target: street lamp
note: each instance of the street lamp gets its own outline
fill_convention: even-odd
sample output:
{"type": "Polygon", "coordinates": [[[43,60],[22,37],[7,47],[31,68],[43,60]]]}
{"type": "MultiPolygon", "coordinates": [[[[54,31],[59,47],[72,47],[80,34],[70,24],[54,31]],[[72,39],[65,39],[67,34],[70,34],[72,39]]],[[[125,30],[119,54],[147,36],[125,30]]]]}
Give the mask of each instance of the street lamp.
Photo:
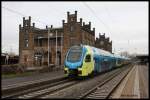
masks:
{"type": "Polygon", "coordinates": [[[63,43],[63,33],[61,33],[61,66],[62,64],[62,55],[63,43]]]}
{"type": "Polygon", "coordinates": [[[50,36],[54,35],[51,33],[50,32],[50,28],[48,28],[48,68],[49,66],[49,40],[50,36]]]}
{"type": "Polygon", "coordinates": [[[57,29],[56,32],[56,60],[55,64],[57,67],[57,29]]]}
{"type": "Polygon", "coordinates": [[[49,27],[48,29],[48,68],[49,66],[49,27]]]}

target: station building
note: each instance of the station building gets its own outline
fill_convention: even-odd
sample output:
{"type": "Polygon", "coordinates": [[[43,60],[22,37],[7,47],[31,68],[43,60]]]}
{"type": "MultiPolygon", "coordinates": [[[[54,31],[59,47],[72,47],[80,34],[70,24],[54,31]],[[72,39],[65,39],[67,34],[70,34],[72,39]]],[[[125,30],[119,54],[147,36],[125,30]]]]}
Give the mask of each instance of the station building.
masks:
{"type": "Polygon", "coordinates": [[[67,12],[67,19],[66,23],[65,20],[62,20],[62,27],[53,27],[53,25],[52,24],[50,28],[47,27],[47,25],[45,29],[40,29],[36,27],[35,26],[35,22],[34,24],[33,22],[31,26],[31,17],[29,15],[29,19],[25,19],[25,17],[23,17],[23,25],[20,24],[19,27],[19,63],[30,67],[31,66],[47,66],[48,64],[48,51],[49,53],[49,64],[52,65],[63,65],[66,53],[69,48],[74,45],[87,44],[85,45],[95,46],[95,42],[98,48],[99,47],[98,44],[100,42],[96,42],[95,39],[95,28],[91,29],[91,22],[90,22],[87,24],[84,23],[86,22],[82,22],[82,18],[81,17],[79,23],[77,20],[77,12],[76,10],[74,14],[70,14],[70,12],[67,12]],[[49,41],[48,39],[48,32],[49,34],[49,41]],[[49,42],[49,47],[48,46],[48,40],[49,42]]]}
{"type": "Polygon", "coordinates": [[[109,36],[108,38],[106,37],[105,36],[105,32],[104,34],[100,34],[99,32],[99,36],[100,37],[96,38],[95,43],[95,47],[108,51],[112,53],[112,41],[109,41],[109,36]]]}

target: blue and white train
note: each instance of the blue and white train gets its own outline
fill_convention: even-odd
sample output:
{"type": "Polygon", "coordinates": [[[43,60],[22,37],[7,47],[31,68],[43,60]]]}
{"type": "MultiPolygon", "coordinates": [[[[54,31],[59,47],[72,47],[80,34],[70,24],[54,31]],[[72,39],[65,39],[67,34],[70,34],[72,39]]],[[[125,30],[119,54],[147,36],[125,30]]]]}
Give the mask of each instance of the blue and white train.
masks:
{"type": "Polygon", "coordinates": [[[83,45],[79,46],[72,46],[68,51],[65,59],[64,66],[64,71],[66,76],[88,76],[94,72],[95,73],[99,73],[112,69],[116,67],[119,67],[123,65],[128,63],[130,59],[128,58],[113,54],[107,51],[90,46],[86,45],[83,45]]]}

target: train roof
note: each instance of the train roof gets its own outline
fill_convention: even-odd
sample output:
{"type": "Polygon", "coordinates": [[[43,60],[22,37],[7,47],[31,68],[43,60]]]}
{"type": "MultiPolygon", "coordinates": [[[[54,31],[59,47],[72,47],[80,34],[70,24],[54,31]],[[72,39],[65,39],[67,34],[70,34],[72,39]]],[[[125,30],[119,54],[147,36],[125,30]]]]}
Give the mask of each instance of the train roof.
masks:
{"type": "Polygon", "coordinates": [[[123,56],[119,56],[121,55],[114,54],[114,57],[118,58],[123,59],[129,60],[130,58],[123,56]]]}
{"type": "Polygon", "coordinates": [[[111,52],[106,51],[102,49],[91,46],[87,45],[80,45],[87,48],[91,48],[92,49],[94,53],[99,55],[99,54],[103,56],[107,56],[112,57],[123,59],[129,60],[130,58],[116,54],[112,54],[111,52]]]}
{"type": "Polygon", "coordinates": [[[87,45],[83,45],[86,47],[88,47],[92,49],[95,54],[99,54],[105,56],[115,57],[113,55],[113,54],[107,51],[97,48],[87,45]]]}

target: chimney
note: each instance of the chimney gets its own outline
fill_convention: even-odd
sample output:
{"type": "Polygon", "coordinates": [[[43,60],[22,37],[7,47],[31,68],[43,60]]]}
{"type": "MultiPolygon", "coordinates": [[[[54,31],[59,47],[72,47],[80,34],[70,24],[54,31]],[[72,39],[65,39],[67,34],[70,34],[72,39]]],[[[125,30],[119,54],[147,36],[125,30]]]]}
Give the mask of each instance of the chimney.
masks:
{"type": "Polygon", "coordinates": [[[67,12],[67,16],[69,16],[70,12],[67,12]]]}
{"type": "Polygon", "coordinates": [[[21,28],[21,24],[19,24],[19,31],[21,28]]]}
{"type": "Polygon", "coordinates": [[[35,27],[35,23],[33,23],[33,29],[35,27]]]}
{"type": "Polygon", "coordinates": [[[89,27],[91,30],[91,22],[89,22],[89,27]]]}
{"type": "Polygon", "coordinates": [[[23,17],[23,28],[25,25],[25,17],[23,17]]]}
{"type": "Polygon", "coordinates": [[[82,18],[80,18],[80,24],[82,27],[82,18]]]}
{"type": "Polygon", "coordinates": [[[53,28],[53,25],[51,25],[51,28],[53,28]]]}
{"type": "Polygon", "coordinates": [[[83,22],[83,27],[85,24],[85,22],[83,22]]]}
{"type": "Polygon", "coordinates": [[[75,16],[77,16],[77,11],[75,11],[75,16]]]}
{"type": "Polygon", "coordinates": [[[29,28],[31,25],[31,16],[29,16],[29,28]]]}
{"type": "Polygon", "coordinates": [[[23,22],[25,19],[25,17],[23,17],[23,22]]]}
{"type": "Polygon", "coordinates": [[[64,29],[64,26],[65,20],[62,20],[62,26],[64,29]]]}
{"type": "Polygon", "coordinates": [[[105,33],[103,33],[103,34],[105,38],[105,33]]]}
{"type": "Polygon", "coordinates": [[[77,11],[75,11],[75,22],[77,22],[77,11]]]}
{"type": "Polygon", "coordinates": [[[101,37],[101,33],[99,33],[99,39],[101,37]]]}
{"type": "Polygon", "coordinates": [[[95,38],[95,28],[93,28],[93,34],[95,38]]]}
{"type": "Polygon", "coordinates": [[[29,16],[29,20],[31,20],[31,16],[29,16]]]}
{"type": "Polygon", "coordinates": [[[62,20],[63,24],[65,23],[65,20],[62,20]]]}
{"type": "Polygon", "coordinates": [[[70,12],[67,12],[67,22],[69,22],[69,16],[70,12]]]}
{"type": "Polygon", "coordinates": [[[93,32],[95,33],[95,28],[93,28],[93,32]]]}
{"type": "Polygon", "coordinates": [[[109,42],[107,37],[106,39],[105,37],[107,44],[109,42]]]}

